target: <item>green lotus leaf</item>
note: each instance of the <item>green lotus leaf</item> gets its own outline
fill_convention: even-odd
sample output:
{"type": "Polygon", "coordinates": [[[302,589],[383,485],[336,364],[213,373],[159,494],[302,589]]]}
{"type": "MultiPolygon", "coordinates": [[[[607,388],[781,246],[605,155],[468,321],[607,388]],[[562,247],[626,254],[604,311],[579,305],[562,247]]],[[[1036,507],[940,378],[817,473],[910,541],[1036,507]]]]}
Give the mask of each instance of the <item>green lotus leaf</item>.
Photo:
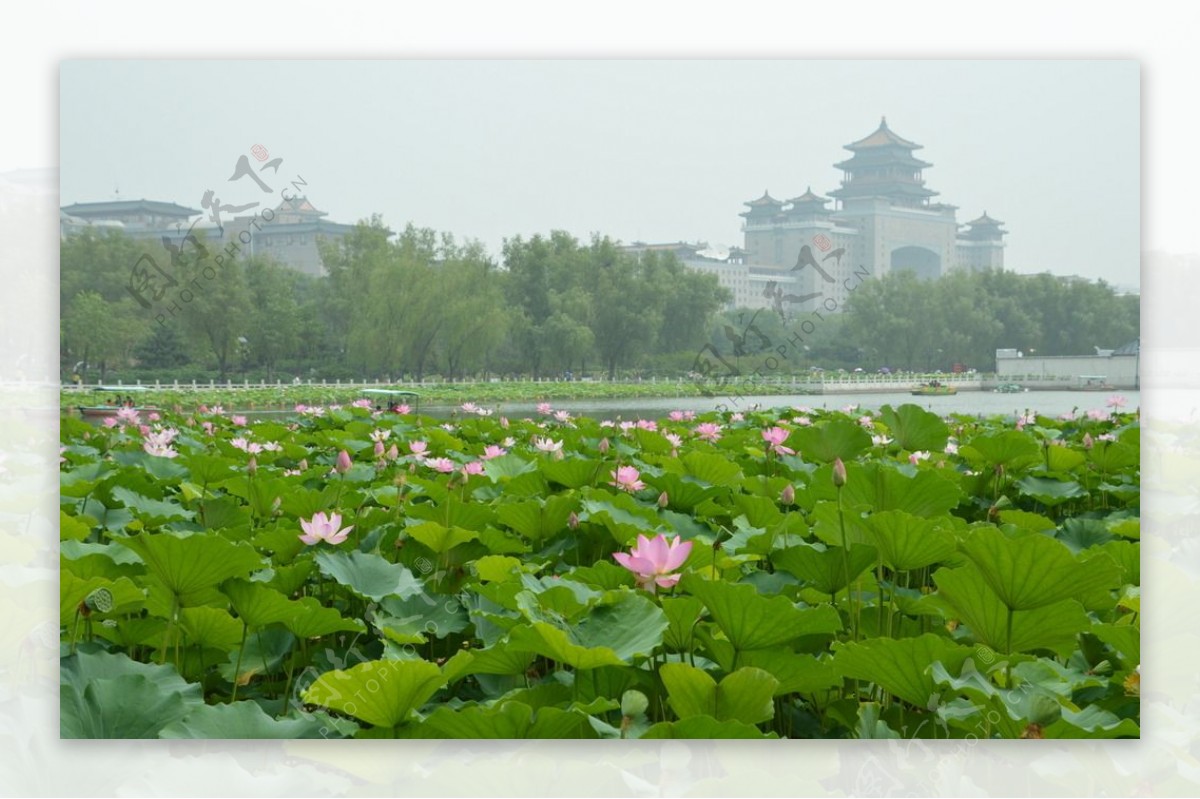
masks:
{"type": "Polygon", "coordinates": [[[877,638],[859,642],[835,643],[833,665],[843,677],[873,682],[898,698],[920,708],[928,707],[931,699],[938,694],[930,670],[934,663],[940,662],[952,673],[958,673],[964,661],[972,655],[972,650],[930,633],[918,637],[897,639],[877,638]]]}
{"type": "Polygon", "coordinates": [[[246,576],[263,565],[261,556],[251,547],[245,544],[234,544],[220,537],[202,534],[182,534],[164,532],[157,534],[118,538],[118,542],[136,552],[152,575],[185,606],[190,604],[189,599],[201,597],[204,592],[231,578],[246,576]]]}
{"type": "Polygon", "coordinates": [[[769,673],[759,668],[743,667],[725,677],[718,683],[705,671],[683,663],[669,663],[662,666],[659,672],[668,693],[669,704],[680,719],[708,715],[720,721],[733,720],[752,725],[771,719],[774,715],[774,694],[780,682],[769,673]]]}
{"type": "Polygon", "coordinates": [[[1017,485],[1022,495],[1030,497],[1045,505],[1052,507],[1086,495],[1087,491],[1076,481],[1066,481],[1044,477],[1027,476],[1018,481],[1017,485]]]}
{"type": "Polygon", "coordinates": [[[1028,610],[1072,598],[1079,598],[1094,590],[1115,587],[1120,576],[1118,566],[1109,557],[1094,557],[1085,561],[1077,560],[1062,542],[1040,535],[1027,535],[1013,540],[995,527],[982,527],[974,530],[963,544],[963,550],[978,568],[983,577],[1005,606],[1014,610],[1028,610]]]}
{"type": "Polygon", "coordinates": [[[867,525],[884,564],[895,571],[907,571],[923,568],[945,560],[955,554],[956,540],[953,534],[937,520],[926,519],[901,511],[884,511],[870,515],[867,525]]]}
{"type": "Polygon", "coordinates": [[[497,516],[500,521],[526,538],[536,543],[551,537],[567,529],[567,523],[572,512],[576,510],[576,503],[571,497],[564,495],[553,495],[544,499],[532,499],[521,502],[511,502],[501,505],[497,510],[497,516]]]}
{"type": "Polygon", "coordinates": [[[353,733],[357,727],[349,722],[333,719],[326,714],[313,714],[306,718],[290,718],[276,719],[267,715],[257,703],[250,701],[241,701],[231,704],[204,705],[189,712],[186,717],[168,725],[159,731],[158,737],[166,739],[286,739],[341,738],[353,733]]]}
{"type": "Polygon", "coordinates": [[[791,433],[786,443],[798,452],[805,460],[830,463],[839,458],[847,463],[872,446],[871,436],[857,423],[842,419],[832,421],[816,425],[796,428],[791,433]]]}
{"type": "Polygon", "coordinates": [[[775,567],[793,575],[815,590],[831,596],[842,590],[876,562],[878,552],[875,547],[862,544],[851,544],[848,553],[839,547],[822,550],[806,545],[797,546],[774,552],[770,558],[775,567]]]}
{"type": "Polygon", "coordinates": [[[958,618],[970,628],[976,641],[1002,653],[1025,652],[1046,648],[1064,657],[1077,646],[1077,635],[1090,627],[1090,620],[1080,603],[1072,599],[1065,599],[1031,609],[1013,612],[1010,643],[1008,628],[1008,609],[988,584],[975,566],[970,564],[954,569],[939,569],[934,575],[939,595],[949,603],[958,618]]]}
{"type": "Polygon", "coordinates": [[[545,707],[535,710],[528,705],[517,701],[505,701],[490,707],[471,706],[455,710],[443,705],[430,714],[422,724],[423,734],[438,738],[508,739],[589,739],[598,737],[588,722],[588,715],[582,712],[545,707]]]}
{"type": "Polygon", "coordinates": [[[661,722],[652,726],[641,735],[641,739],[773,739],[779,736],[774,732],[765,734],[753,726],[733,720],[719,721],[709,716],[696,716],[673,722],[661,722]]]}
{"type": "Polygon", "coordinates": [[[752,585],[710,581],[694,573],[685,576],[681,582],[683,590],[700,599],[708,609],[713,619],[727,637],[735,649],[739,651],[772,647],[808,635],[834,633],[841,629],[840,615],[829,604],[802,610],[784,596],[763,597],[752,585]]]}
{"type": "Polygon", "coordinates": [[[888,428],[889,434],[902,449],[912,452],[919,451],[939,452],[944,450],[949,436],[949,431],[942,419],[935,414],[914,404],[906,403],[895,409],[888,404],[881,407],[879,417],[888,428]]]}
{"type": "Polygon", "coordinates": [[[348,588],[359,596],[377,601],[389,596],[404,598],[419,594],[423,588],[407,567],[392,563],[373,553],[321,550],[313,558],[322,573],[348,588]]]}
{"type": "Polygon", "coordinates": [[[478,533],[473,530],[469,530],[459,527],[449,527],[434,521],[428,521],[405,528],[405,533],[411,538],[421,543],[437,555],[441,555],[457,546],[478,539],[478,533]]]}
{"type": "Polygon", "coordinates": [[[383,660],[362,663],[345,670],[335,670],[322,675],[304,692],[304,701],[344,713],[378,727],[391,729],[409,720],[415,711],[425,704],[447,680],[436,664],[421,660],[400,661],[383,660]]]}

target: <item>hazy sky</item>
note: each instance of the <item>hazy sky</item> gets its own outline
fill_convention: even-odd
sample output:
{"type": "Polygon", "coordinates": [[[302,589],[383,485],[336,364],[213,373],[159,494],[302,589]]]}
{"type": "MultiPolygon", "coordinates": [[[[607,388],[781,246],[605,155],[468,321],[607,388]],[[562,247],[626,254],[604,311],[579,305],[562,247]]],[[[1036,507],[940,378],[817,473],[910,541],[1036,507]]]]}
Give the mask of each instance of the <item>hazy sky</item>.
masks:
{"type": "Polygon", "coordinates": [[[873,132],[884,114],[894,132],[925,146],[915,154],[935,165],[923,174],[940,201],[959,206],[960,223],[986,212],[1007,224],[1006,267],[1017,271],[1083,275],[1130,287],[1139,284],[1139,66],[1126,61],[441,61],[66,61],[61,68],[61,197],[63,204],[111,199],[160,199],[198,208],[204,190],[214,189],[223,202],[247,203],[264,197],[248,180],[227,183],[238,157],[260,143],[283,162],[274,184],[303,177],[310,200],[334,221],[351,223],[377,212],[395,230],[409,222],[481,241],[497,256],[503,238],[563,229],[584,239],[596,231],[626,242],[696,241],[739,246],[742,203],[768,190],[778,199],[835,189],[842,175],[831,165],[849,156],[843,145],[873,132]]]}

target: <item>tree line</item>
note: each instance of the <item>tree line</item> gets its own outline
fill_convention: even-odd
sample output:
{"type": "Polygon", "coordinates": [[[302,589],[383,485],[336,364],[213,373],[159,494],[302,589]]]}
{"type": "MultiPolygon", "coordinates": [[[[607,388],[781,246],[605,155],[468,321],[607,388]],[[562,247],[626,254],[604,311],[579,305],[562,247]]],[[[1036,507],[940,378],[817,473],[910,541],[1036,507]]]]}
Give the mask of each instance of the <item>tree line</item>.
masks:
{"type": "MultiPolygon", "coordinates": [[[[402,379],[604,374],[611,379],[639,368],[655,374],[687,375],[705,347],[736,361],[739,347],[751,354],[757,342],[785,340],[803,312],[724,310],[731,297],[713,275],[690,270],[669,252],[627,253],[613,240],[597,235],[584,243],[562,231],[505,241],[498,262],[479,243],[411,225],[393,236],[378,217],[360,224],[339,242],[320,244],[326,275],[313,278],[261,256],[240,257],[207,242],[172,254],[159,242],[131,238],[116,230],[65,237],[61,247],[61,360],[66,377],[81,369],[84,379],[198,377],[267,379],[388,377],[402,379]]],[[[949,370],[955,363],[991,372],[996,348],[1019,348],[1028,354],[1075,355],[1123,345],[1139,336],[1139,297],[1118,295],[1106,282],[999,271],[955,272],[929,282],[903,271],[864,281],[849,295],[843,314],[827,315],[786,368],[795,373],[812,367],[925,370],[949,370]]]]}
{"type": "Polygon", "coordinates": [[[540,377],[601,371],[610,378],[660,357],[679,362],[690,360],[702,343],[712,317],[731,297],[714,276],[689,270],[671,253],[630,254],[606,236],[582,242],[564,232],[505,240],[499,263],[479,243],[411,225],[393,237],[378,217],[360,224],[339,242],[319,244],[327,274],[313,278],[261,256],[243,257],[206,242],[172,253],[158,242],[131,238],[119,231],[88,231],[61,241],[60,352],[64,373],[104,381],[112,374],[170,376],[206,371],[220,380],[246,375],[267,380],[309,376],[351,378],[374,376],[419,380],[432,374],[451,380],[472,376],[503,375],[540,377]]]}

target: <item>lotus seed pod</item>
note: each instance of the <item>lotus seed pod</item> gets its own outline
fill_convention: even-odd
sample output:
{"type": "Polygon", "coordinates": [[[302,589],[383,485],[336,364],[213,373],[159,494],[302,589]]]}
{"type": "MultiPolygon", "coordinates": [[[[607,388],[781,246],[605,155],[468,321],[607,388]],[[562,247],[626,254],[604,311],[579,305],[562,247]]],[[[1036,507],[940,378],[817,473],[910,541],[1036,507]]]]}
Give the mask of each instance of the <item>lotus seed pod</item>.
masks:
{"type": "Polygon", "coordinates": [[[112,610],[113,606],[113,597],[111,591],[105,588],[98,588],[93,591],[86,597],[85,602],[89,609],[99,612],[108,612],[112,610]]]}
{"type": "Polygon", "coordinates": [[[645,712],[648,707],[648,698],[641,692],[637,690],[631,689],[624,692],[621,699],[621,710],[623,715],[630,717],[637,716],[645,712]]]}

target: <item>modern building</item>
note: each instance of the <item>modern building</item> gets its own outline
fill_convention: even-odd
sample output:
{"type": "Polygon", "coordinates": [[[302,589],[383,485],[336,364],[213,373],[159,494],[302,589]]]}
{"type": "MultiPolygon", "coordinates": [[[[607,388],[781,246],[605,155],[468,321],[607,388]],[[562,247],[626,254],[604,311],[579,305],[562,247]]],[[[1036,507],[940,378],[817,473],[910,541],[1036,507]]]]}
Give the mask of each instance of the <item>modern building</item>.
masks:
{"type": "Polygon", "coordinates": [[[933,165],[913,155],[923,146],[895,134],[884,119],[871,135],[844,146],[853,155],[835,165],[843,174],[840,186],[822,197],[811,190],[783,202],[766,193],[744,204],[744,247],[747,262],[789,269],[800,278],[800,293],[822,291],[840,302],[858,281],[847,281],[856,270],[865,270],[877,278],[896,270],[909,270],[924,278],[934,278],[954,269],[1003,268],[1004,224],[985,213],[964,225],[957,222],[957,206],[932,200],[939,194],[926,186],[923,171],[933,165]]]}
{"type": "Polygon", "coordinates": [[[1049,356],[1027,355],[1016,349],[1000,349],[996,351],[996,372],[998,379],[1044,388],[1048,387],[1101,389],[1105,388],[1140,389],[1140,338],[1114,349],[1095,348],[1094,355],[1049,356]]]}
{"type": "Polygon", "coordinates": [[[673,254],[689,269],[716,275],[721,286],[729,291],[732,298],[727,304],[726,309],[744,308],[759,309],[779,308],[788,309],[790,305],[786,298],[794,294],[798,281],[795,274],[775,266],[750,264],[745,261],[745,252],[738,248],[724,250],[710,247],[705,243],[680,242],[657,244],[635,242],[621,249],[632,254],[648,252],[668,252],[673,254]]]}
{"type": "Polygon", "coordinates": [[[294,196],[283,201],[274,209],[255,214],[225,219],[220,227],[207,217],[199,218],[204,212],[172,203],[149,200],[118,200],[67,205],[60,209],[60,232],[63,237],[92,229],[117,229],[134,238],[164,239],[178,246],[185,235],[203,232],[207,242],[222,249],[236,244],[243,256],[262,255],[306,274],[317,276],[325,273],[317,243],[323,239],[335,244],[355,227],[324,219],[328,214],[315,208],[305,196],[294,196]]]}

